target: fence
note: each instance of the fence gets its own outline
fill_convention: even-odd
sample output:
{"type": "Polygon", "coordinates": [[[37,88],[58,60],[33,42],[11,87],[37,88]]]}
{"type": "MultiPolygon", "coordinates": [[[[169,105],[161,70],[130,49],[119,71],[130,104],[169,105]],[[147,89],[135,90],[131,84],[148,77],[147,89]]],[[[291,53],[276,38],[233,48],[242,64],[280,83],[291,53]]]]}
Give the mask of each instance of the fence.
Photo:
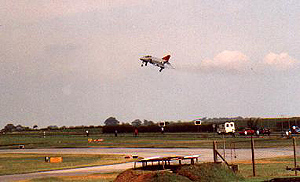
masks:
{"type": "MultiPolygon", "coordinates": [[[[255,149],[255,140],[258,140],[260,138],[255,138],[251,136],[249,141],[241,141],[245,145],[251,145],[250,149],[240,149],[236,147],[237,141],[231,141],[226,144],[226,138],[223,137],[223,140],[213,141],[213,161],[216,163],[224,162],[228,167],[233,169],[234,171],[238,169],[236,164],[243,163],[249,163],[251,160],[252,170],[252,176],[257,176],[256,161],[259,161],[259,165],[264,159],[267,164],[268,158],[281,157],[287,157],[285,158],[276,158],[275,164],[278,163],[284,163],[287,165],[284,167],[282,167],[282,170],[290,171],[294,172],[293,176],[297,176],[297,171],[300,171],[300,167],[298,167],[297,162],[297,158],[298,152],[296,143],[297,139],[296,137],[292,137],[290,141],[290,146],[281,148],[261,148],[255,149]],[[287,158],[291,158],[293,155],[292,159],[287,160],[287,158]]],[[[268,165],[265,165],[264,170],[271,170],[267,169],[268,165]]]]}

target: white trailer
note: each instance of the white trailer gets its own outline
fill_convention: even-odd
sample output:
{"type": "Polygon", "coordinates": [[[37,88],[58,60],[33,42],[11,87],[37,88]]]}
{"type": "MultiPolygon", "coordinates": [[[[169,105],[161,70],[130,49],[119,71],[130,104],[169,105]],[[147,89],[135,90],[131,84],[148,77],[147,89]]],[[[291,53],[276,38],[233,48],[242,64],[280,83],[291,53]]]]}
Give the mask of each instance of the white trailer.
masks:
{"type": "Polygon", "coordinates": [[[224,122],[226,123],[219,124],[217,128],[217,133],[220,134],[234,134],[235,132],[235,126],[234,122],[224,122]]]}

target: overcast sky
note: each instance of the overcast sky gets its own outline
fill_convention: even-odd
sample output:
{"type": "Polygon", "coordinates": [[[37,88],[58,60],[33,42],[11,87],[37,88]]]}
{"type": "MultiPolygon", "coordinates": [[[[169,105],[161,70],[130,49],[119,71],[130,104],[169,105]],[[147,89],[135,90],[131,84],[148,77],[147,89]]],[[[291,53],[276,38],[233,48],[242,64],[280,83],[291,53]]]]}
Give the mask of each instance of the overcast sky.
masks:
{"type": "Polygon", "coordinates": [[[0,128],[9,123],[31,126],[35,124],[41,127],[52,125],[64,126],[93,125],[102,125],[106,118],[113,116],[122,122],[132,122],[135,118],[159,121],[163,120],[186,121],[202,117],[275,117],[300,115],[300,0],[251,0],[247,1],[229,0],[142,0],[0,0],[0,128]],[[170,62],[176,69],[166,69],[159,73],[159,68],[153,66],[141,67],[140,57],[147,54],[159,57],[171,54],[170,62]]]}

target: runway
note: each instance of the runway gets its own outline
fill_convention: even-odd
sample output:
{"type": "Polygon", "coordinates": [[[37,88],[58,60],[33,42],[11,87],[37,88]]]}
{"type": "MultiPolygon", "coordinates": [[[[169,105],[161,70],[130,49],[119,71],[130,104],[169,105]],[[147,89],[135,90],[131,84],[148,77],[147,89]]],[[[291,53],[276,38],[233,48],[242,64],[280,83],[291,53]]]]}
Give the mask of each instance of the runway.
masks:
{"type": "MultiPolygon", "coordinates": [[[[3,153],[37,153],[60,154],[114,154],[137,155],[140,157],[167,156],[182,155],[200,155],[199,162],[213,162],[213,153],[212,149],[188,148],[66,148],[64,149],[20,149],[0,150],[0,154],[3,153]]],[[[120,172],[133,167],[133,163],[125,163],[123,164],[107,165],[64,170],[59,170],[43,172],[31,173],[27,174],[9,175],[0,176],[0,181],[13,181],[44,177],[59,176],[69,176],[82,175],[96,173],[101,173],[120,172]]],[[[269,148],[265,149],[255,149],[255,158],[258,159],[275,157],[288,156],[292,156],[293,152],[292,148],[269,148]]],[[[225,150],[226,156],[226,160],[229,162],[234,162],[247,160],[251,160],[251,149],[237,149],[234,151],[228,149],[225,150]]],[[[219,148],[219,152],[223,154],[223,150],[219,148]]]]}

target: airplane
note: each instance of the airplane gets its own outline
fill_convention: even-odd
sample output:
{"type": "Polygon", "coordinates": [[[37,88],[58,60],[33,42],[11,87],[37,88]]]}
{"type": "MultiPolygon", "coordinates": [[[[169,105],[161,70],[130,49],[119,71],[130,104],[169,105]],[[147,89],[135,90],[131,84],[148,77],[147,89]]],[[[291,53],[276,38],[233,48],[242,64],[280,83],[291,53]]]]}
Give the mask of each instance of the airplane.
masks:
{"type": "Polygon", "coordinates": [[[151,55],[147,55],[140,58],[140,59],[142,62],[142,66],[141,64],[142,68],[145,64],[146,67],[148,63],[150,63],[156,66],[160,67],[159,73],[160,72],[165,68],[166,68],[165,65],[166,64],[170,65],[173,68],[170,63],[169,64],[169,60],[171,56],[169,55],[166,56],[162,58],[158,58],[150,56],[151,55]]]}

